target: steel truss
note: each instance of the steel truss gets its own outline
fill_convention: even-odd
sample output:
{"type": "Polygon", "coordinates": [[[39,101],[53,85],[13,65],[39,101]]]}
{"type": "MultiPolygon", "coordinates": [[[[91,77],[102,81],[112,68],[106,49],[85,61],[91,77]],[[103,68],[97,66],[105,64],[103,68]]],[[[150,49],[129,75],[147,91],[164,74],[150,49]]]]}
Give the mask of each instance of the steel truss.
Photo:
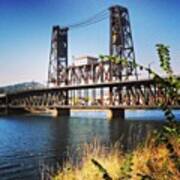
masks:
{"type": "MultiPolygon", "coordinates": [[[[134,65],[135,63],[135,55],[133,42],[131,30],[129,15],[127,8],[120,6],[113,6],[109,8],[110,12],[110,55],[117,56],[128,61],[133,62],[134,65]]],[[[126,77],[127,80],[130,75],[134,75],[138,80],[138,77],[136,67],[134,67],[130,64],[127,66],[122,66],[122,68],[119,68],[120,74],[119,72],[120,76],[119,78],[121,79],[121,75],[127,76],[126,77]]]]}
{"type": "Polygon", "coordinates": [[[90,108],[94,106],[101,108],[110,106],[112,107],[137,108],[135,109],[142,108],[158,108],[160,103],[165,103],[173,107],[180,107],[180,98],[178,95],[174,98],[170,98],[167,94],[167,89],[165,88],[162,89],[157,83],[156,85],[153,81],[135,82],[135,81],[130,83],[128,82],[121,84],[104,84],[96,86],[81,86],[75,87],[77,86],[70,86],[66,88],[60,88],[39,90],[27,91],[7,95],[7,97],[0,98],[0,107],[19,107],[27,109],[38,108],[38,109],[51,108],[56,108],[66,106],[72,108],[77,106],[80,107],[90,108]],[[85,90],[89,91],[88,97],[83,97],[79,98],[76,96],[72,96],[72,92],[80,90],[85,90]],[[102,94],[97,94],[97,89],[103,88],[107,88],[111,87],[111,91],[107,91],[106,93],[102,94]],[[67,90],[69,95],[68,100],[66,100],[67,94],[67,90]],[[90,91],[94,89],[96,91],[90,91]]]}

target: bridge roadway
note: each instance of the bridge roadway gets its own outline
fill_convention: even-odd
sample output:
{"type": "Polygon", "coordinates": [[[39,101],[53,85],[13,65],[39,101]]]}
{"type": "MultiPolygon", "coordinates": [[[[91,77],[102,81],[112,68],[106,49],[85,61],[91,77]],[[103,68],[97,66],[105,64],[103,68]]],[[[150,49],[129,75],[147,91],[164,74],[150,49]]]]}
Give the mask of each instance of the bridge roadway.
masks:
{"type": "Polygon", "coordinates": [[[26,112],[36,110],[41,110],[43,111],[47,109],[51,110],[56,109],[59,115],[69,115],[70,109],[91,110],[108,110],[108,117],[111,119],[119,116],[124,117],[124,109],[158,109],[161,102],[168,102],[169,106],[174,109],[180,109],[180,100],[179,95],[173,99],[169,99],[167,96],[166,89],[160,89],[158,85],[151,79],[142,79],[140,80],[130,80],[119,82],[116,81],[99,83],[88,84],[74,85],[64,85],[60,87],[47,88],[41,89],[20,91],[15,93],[7,94],[3,96],[0,96],[0,113],[4,112],[7,114],[13,112],[20,112],[25,110],[26,112]],[[73,102],[73,97],[69,98],[69,92],[76,90],[81,90],[98,89],[107,88],[110,90],[107,99],[109,100],[105,100],[105,96],[100,97],[101,99],[96,98],[94,102],[90,104],[87,102],[83,103],[83,106],[81,103],[73,102]]]}
{"type": "Polygon", "coordinates": [[[124,86],[143,85],[149,85],[150,83],[154,83],[152,79],[142,79],[140,80],[128,80],[121,82],[116,81],[99,83],[88,84],[72,85],[65,85],[58,87],[45,88],[25,90],[16,92],[17,93],[12,93],[8,94],[8,96],[12,96],[20,94],[20,95],[24,94],[33,93],[40,93],[53,91],[70,90],[88,89],[99,88],[111,87],[124,86]]]}

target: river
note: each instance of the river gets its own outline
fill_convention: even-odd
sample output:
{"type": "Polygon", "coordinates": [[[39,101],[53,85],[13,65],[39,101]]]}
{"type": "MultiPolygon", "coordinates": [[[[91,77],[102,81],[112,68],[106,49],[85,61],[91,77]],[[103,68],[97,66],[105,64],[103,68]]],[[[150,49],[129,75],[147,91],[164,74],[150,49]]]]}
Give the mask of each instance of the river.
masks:
{"type": "MultiPolygon", "coordinates": [[[[109,144],[117,142],[121,142],[122,146],[125,150],[130,150],[132,149],[147,136],[148,132],[154,129],[159,129],[164,122],[163,113],[159,111],[146,111],[141,110],[137,111],[126,111],[126,120],[117,120],[107,121],[105,113],[101,112],[94,113],[90,112],[81,112],[71,113],[71,117],[67,118],[55,118],[47,116],[35,116],[31,115],[27,116],[8,116],[0,117],[0,180],[14,180],[18,179],[23,180],[39,180],[41,176],[41,172],[42,166],[54,167],[61,166],[63,162],[69,155],[74,157],[80,144],[92,142],[96,137],[102,144],[109,144]]],[[[180,120],[180,111],[174,111],[177,119],[180,120]]]]}

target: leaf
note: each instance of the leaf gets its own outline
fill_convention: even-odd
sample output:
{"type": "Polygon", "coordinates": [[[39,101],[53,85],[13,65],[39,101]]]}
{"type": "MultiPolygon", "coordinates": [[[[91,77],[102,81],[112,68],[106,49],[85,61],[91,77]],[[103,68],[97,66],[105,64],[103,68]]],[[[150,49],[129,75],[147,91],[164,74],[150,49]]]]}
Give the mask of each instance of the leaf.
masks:
{"type": "Polygon", "coordinates": [[[112,180],[112,179],[105,168],[97,161],[97,160],[93,159],[91,160],[93,164],[97,167],[98,167],[98,168],[103,174],[103,179],[108,180],[112,180]]]}

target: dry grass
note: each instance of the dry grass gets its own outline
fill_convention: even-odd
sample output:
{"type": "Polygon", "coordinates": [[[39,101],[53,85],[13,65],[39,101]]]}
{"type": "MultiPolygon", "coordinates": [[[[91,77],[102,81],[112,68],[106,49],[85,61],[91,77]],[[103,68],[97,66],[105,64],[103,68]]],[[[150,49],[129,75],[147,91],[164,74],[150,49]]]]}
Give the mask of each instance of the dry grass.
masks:
{"type": "MultiPolygon", "coordinates": [[[[111,147],[109,151],[106,147],[102,146],[96,141],[90,145],[84,145],[84,151],[81,165],[75,166],[73,167],[72,163],[68,162],[65,163],[63,169],[53,178],[56,180],[103,180],[103,172],[99,170],[99,168],[92,163],[92,159],[94,159],[100,163],[107,171],[110,176],[113,180],[127,179],[138,180],[143,179],[142,176],[146,177],[147,176],[152,179],[159,180],[180,180],[180,173],[176,167],[173,161],[170,159],[168,150],[165,144],[163,144],[156,146],[154,144],[154,139],[152,138],[148,139],[143,147],[140,147],[133,151],[133,155],[130,164],[127,164],[127,154],[122,153],[117,146],[111,147]],[[126,168],[123,172],[122,167],[126,168]],[[130,175],[129,177],[124,175],[126,174],[130,175]],[[129,165],[130,167],[124,167],[129,165]],[[128,169],[132,169],[129,171],[128,169]]],[[[180,138],[176,137],[171,137],[171,143],[172,143],[176,153],[180,156],[180,138]]]]}
{"type": "MultiPolygon", "coordinates": [[[[134,163],[133,168],[132,175],[132,179],[141,179],[139,178],[138,178],[137,174],[148,175],[154,179],[157,180],[179,180],[180,178],[180,173],[176,167],[174,163],[170,158],[170,155],[168,149],[167,149],[165,144],[161,144],[156,147],[153,142],[152,140],[149,145],[142,148],[140,148],[135,151],[134,150],[133,163],[134,163]]],[[[171,140],[176,153],[180,156],[180,145],[179,141],[177,137],[175,137],[171,139],[171,140]]]]}

